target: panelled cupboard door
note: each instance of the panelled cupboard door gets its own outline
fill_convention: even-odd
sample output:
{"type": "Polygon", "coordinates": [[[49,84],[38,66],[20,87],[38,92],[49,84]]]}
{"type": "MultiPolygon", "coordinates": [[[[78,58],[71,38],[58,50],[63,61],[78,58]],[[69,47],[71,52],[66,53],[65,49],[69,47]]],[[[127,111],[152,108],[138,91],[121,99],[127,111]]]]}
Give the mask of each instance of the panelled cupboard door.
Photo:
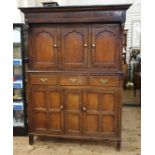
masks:
{"type": "Polygon", "coordinates": [[[88,27],[86,26],[69,26],[65,27],[62,27],[61,30],[61,40],[62,48],[61,46],[62,56],[62,67],[65,68],[86,68],[88,65],[88,38],[89,40],[88,33],[88,27]]]}
{"type": "Polygon", "coordinates": [[[37,27],[32,27],[30,31],[31,31],[29,39],[30,53],[30,68],[39,69],[53,69],[58,67],[58,50],[60,45],[58,41],[58,35],[59,37],[58,28],[51,26],[39,26],[37,27]]]}
{"type": "Polygon", "coordinates": [[[117,25],[107,25],[109,24],[104,25],[100,24],[101,25],[94,25],[92,26],[92,30],[91,53],[91,64],[92,68],[100,67],[107,68],[114,68],[118,69],[119,65],[120,57],[120,48],[119,43],[120,45],[119,36],[119,26],[117,25]]]}
{"type": "Polygon", "coordinates": [[[48,110],[47,112],[48,118],[47,122],[48,130],[50,130],[50,132],[55,133],[59,133],[59,134],[64,132],[64,114],[63,109],[64,111],[63,95],[63,90],[59,89],[48,89],[47,94],[47,106],[48,110]]]}
{"type": "Polygon", "coordinates": [[[84,135],[103,136],[114,136],[116,135],[117,121],[117,100],[116,102],[117,96],[117,91],[113,90],[97,89],[89,89],[87,90],[86,91],[84,105],[84,114],[83,112],[84,118],[84,135]]]}
{"type": "Polygon", "coordinates": [[[32,110],[31,111],[33,114],[33,119],[30,114],[30,123],[32,122],[34,123],[29,126],[33,125],[33,130],[38,132],[57,133],[59,134],[63,132],[64,128],[63,111],[62,113],[64,105],[63,104],[63,91],[59,89],[49,88],[42,87],[37,86],[36,88],[32,88],[32,102],[30,105],[32,110]],[[32,120],[34,121],[31,121],[32,120]]]}
{"type": "Polygon", "coordinates": [[[32,102],[28,104],[30,111],[31,111],[29,117],[29,127],[33,126],[33,131],[44,132],[47,130],[47,98],[46,91],[45,89],[41,87],[36,87],[38,88],[32,88],[32,95],[31,93],[32,98],[32,102]]]}
{"type": "Polygon", "coordinates": [[[82,116],[81,109],[83,101],[83,97],[82,90],[74,89],[66,89],[65,92],[65,133],[67,134],[76,135],[80,135],[82,131],[82,116]]]}

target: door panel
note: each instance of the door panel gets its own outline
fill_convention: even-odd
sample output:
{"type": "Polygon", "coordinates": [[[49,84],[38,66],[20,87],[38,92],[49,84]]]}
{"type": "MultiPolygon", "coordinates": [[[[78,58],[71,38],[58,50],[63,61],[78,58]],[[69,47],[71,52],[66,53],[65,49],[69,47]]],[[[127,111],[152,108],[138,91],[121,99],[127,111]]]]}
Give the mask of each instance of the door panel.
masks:
{"type": "Polygon", "coordinates": [[[112,116],[103,116],[102,114],[102,132],[105,133],[113,133],[114,131],[114,117],[112,116]]]}
{"type": "Polygon", "coordinates": [[[112,89],[101,89],[99,88],[94,90],[90,89],[86,90],[86,92],[84,98],[84,106],[86,110],[84,112],[84,120],[83,124],[84,128],[84,134],[87,135],[101,136],[108,135],[114,136],[116,134],[116,130],[117,126],[116,127],[117,119],[117,104],[116,106],[117,91],[112,89]]]}
{"type": "Polygon", "coordinates": [[[88,28],[86,27],[71,27],[67,26],[69,27],[64,27],[61,29],[61,33],[62,53],[62,66],[65,68],[74,68],[76,67],[85,68],[89,65],[87,64],[88,60],[88,28]]]}
{"type": "Polygon", "coordinates": [[[94,93],[90,92],[87,94],[87,109],[89,110],[93,110],[98,111],[99,109],[99,95],[98,94],[93,92],[94,93]]]}
{"type": "Polygon", "coordinates": [[[112,26],[110,25],[96,25],[92,26],[92,48],[91,59],[91,63],[92,67],[117,68],[119,67],[118,64],[120,58],[119,42],[118,37],[119,29],[117,25],[112,26]]]}
{"type": "Polygon", "coordinates": [[[99,106],[100,100],[100,92],[96,90],[86,90],[85,98],[84,102],[84,106],[86,110],[82,112],[84,112],[84,134],[87,135],[97,135],[99,130],[99,108],[100,104],[99,106]]]}
{"type": "Polygon", "coordinates": [[[83,103],[82,98],[83,98],[82,94],[82,90],[71,89],[67,89],[66,91],[65,89],[65,130],[67,134],[74,134],[76,135],[81,133],[82,131],[81,132],[82,126],[82,116],[81,111],[82,101],[83,103]]]}
{"type": "Polygon", "coordinates": [[[117,118],[116,120],[117,116],[117,107],[116,103],[117,103],[116,99],[118,98],[117,95],[118,94],[117,91],[111,90],[106,90],[105,92],[101,94],[101,122],[102,122],[101,129],[102,134],[111,134],[111,135],[115,134],[117,126],[116,128],[116,126],[117,118]]]}
{"type": "Polygon", "coordinates": [[[33,95],[34,95],[34,104],[35,108],[44,108],[45,110],[46,106],[46,96],[45,91],[38,91],[40,90],[36,91],[33,95]]]}
{"type": "Polygon", "coordinates": [[[37,53],[36,54],[36,61],[39,62],[51,62],[49,61],[53,62],[54,60],[54,51],[51,47],[52,44],[54,44],[54,40],[52,36],[47,32],[39,32],[41,33],[37,34],[35,39],[36,41],[36,47],[35,45],[37,53]]]}
{"type": "Polygon", "coordinates": [[[49,115],[49,128],[50,130],[54,130],[59,131],[57,130],[62,130],[63,126],[61,124],[62,121],[61,114],[60,112],[50,112],[49,115]]]}
{"type": "Polygon", "coordinates": [[[30,107],[29,108],[32,114],[34,115],[30,115],[29,117],[29,121],[31,128],[33,125],[33,130],[41,132],[42,131],[44,132],[47,128],[47,112],[46,105],[47,107],[46,100],[46,93],[45,89],[38,87],[32,89],[32,104],[29,104],[30,107]]]}
{"type": "Polygon", "coordinates": [[[112,93],[107,93],[106,95],[106,93],[101,97],[103,97],[102,100],[102,110],[105,111],[114,111],[115,109],[114,110],[115,106],[115,95],[112,93]]]}
{"type": "Polygon", "coordinates": [[[79,94],[70,92],[69,94],[68,92],[67,101],[67,108],[71,110],[78,110],[79,112],[80,108],[80,98],[79,94]]]}
{"type": "Polygon", "coordinates": [[[46,122],[47,118],[47,116],[45,112],[37,111],[35,113],[35,126],[36,130],[46,130],[47,126],[46,122]]]}
{"type": "Polygon", "coordinates": [[[48,92],[49,106],[48,108],[51,109],[60,109],[60,107],[62,103],[61,104],[62,100],[61,102],[62,98],[62,95],[59,91],[53,90],[49,92],[48,92]]]}
{"type": "Polygon", "coordinates": [[[71,132],[76,133],[80,132],[80,115],[75,113],[76,112],[71,113],[73,112],[68,112],[66,115],[67,129],[66,127],[67,131],[67,132],[71,132]]]}
{"type": "Polygon", "coordinates": [[[99,116],[96,114],[94,114],[90,113],[92,114],[87,114],[86,121],[86,130],[87,134],[97,134],[99,127],[99,116]]]}
{"type": "Polygon", "coordinates": [[[64,106],[63,101],[63,91],[62,89],[58,89],[42,86],[36,86],[32,88],[32,104],[30,108],[29,109],[31,108],[31,113],[33,113],[33,115],[30,115],[29,120],[30,118],[30,123],[33,122],[34,122],[34,124],[30,124],[30,126],[33,126],[33,130],[40,132],[55,133],[59,133],[57,134],[63,133],[64,127],[64,122],[63,117],[64,113],[63,111],[64,106]]]}
{"type": "Polygon", "coordinates": [[[58,66],[58,48],[59,44],[58,39],[59,33],[57,28],[53,27],[45,27],[41,26],[43,27],[38,27],[32,28],[30,38],[30,46],[32,46],[31,49],[30,53],[31,67],[37,69],[48,69],[57,68],[58,66]]]}
{"type": "Polygon", "coordinates": [[[59,133],[63,133],[64,127],[64,112],[63,95],[63,91],[59,89],[48,89],[47,95],[48,99],[47,101],[48,103],[48,130],[50,130],[52,132],[59,133]]]}
{"type": "Polygon", "coordinates": [[[102,62],[109,63],[114,63],[114,56],[115,42],[115,38],[113,34],[114,33],[109,32],[111,31],[104,30],[106,31],[100,32],[101,33],[97,34],[96,39],[96,50],[95,57],[96,55],[95,60],[99,63],[104,63],[102,62]]]}

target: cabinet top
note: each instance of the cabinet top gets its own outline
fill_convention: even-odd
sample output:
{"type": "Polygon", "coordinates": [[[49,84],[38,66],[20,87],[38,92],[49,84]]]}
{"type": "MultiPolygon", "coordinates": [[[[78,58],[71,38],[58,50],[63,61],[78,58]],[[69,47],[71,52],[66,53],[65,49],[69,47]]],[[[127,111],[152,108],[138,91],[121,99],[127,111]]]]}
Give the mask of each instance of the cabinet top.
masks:
{"type": "Polygon", "coordinates": [[[131,5],[132,4],[127,4],[125,5],[101,5],[81,6],[66,6],[46,7],[25,7],[19,8],[25,15],[25,22],[28,23],[75,23],[82,22],[80,23],[95,22],[119,22],[124,23],[125,21],[126,15],[126,11],[131,5]]]}
{"type": "Polygon", "coordinates": [[[22,7],[18,8],[24,13],[41,12],[47,12],[62,11],[91,11],[98,10],[102,11],[109,10],[126,10],[133,4],[124,4],[126,5],[122,4],[124,5],[89,5],[73,6],[63,6],[47,7],[22,7]]]}

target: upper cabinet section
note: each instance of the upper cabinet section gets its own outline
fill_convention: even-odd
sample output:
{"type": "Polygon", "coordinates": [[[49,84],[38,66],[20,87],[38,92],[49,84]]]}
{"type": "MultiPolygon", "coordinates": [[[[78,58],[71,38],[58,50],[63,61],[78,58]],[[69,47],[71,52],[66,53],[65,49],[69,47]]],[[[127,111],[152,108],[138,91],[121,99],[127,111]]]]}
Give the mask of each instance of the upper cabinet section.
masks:
{"type": "Polygon", "coordinates": [[[115,22],[124,23],[125,21],[126,15],[126,11],[130,6],[130,4],[126,4],[128,5],[110,5],[86,6],[69,6],[49,7],[41,7],[35,8],[37,7],[27,8],[20,8],[20,9],[24,14],[25,12],[25,22],[28,23],[79,23],[100,22],[115,22]]]}
{"type": "Polygon", "coordinates": [[[60,25],[56,28],[51,24],[47,27],[45,24],[35,29],[35,26],[31,28],[29,35],[29,42],[30,56],[29,54],[30,59],[30,63],[29,65],[30,69],[39,70],[68,70],[72,69],[85,70],[83,69],[92,70],[97,70],[95,69],[104,70],[113,70],[119,70],[119,66],[121,58],[121,43],[118,37],[121,33],[119,24],[109,24],[85,25],[66,25],[64,26],[60,25]]]}
{"type": "Polygon", "coordinates": [[[125,20],[126,15],[126,11],[130,5],[114,5],[112,6],[75,6],[69,7],[65,6],[61,7],[54,7],[46,8],[48,7],[32,8],[20,8],[25,14],[25,22],[28,26],[28,34],[29,42],[28,46],[29,52],[29,69],[32,70],[75,70],[75,69],[79,70],[98,71],[96,70],[115,71],[121,71],[121,65],[123,37],[123,31],[125,20]]]}

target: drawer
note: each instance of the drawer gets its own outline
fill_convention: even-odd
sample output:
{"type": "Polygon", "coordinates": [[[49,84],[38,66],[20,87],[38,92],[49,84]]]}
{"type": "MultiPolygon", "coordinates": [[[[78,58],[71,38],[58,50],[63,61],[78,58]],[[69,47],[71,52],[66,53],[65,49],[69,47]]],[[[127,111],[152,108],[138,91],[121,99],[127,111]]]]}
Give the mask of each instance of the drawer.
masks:
{"type": "Polygon", "coordinates": [[[57,83],[57,77],[53,75],[30,75],[30,82],[31,84],[35,84],[50,85],[56,85],[57,83]]]}
{"type": "Polygon", "coordinates": [[[105,86],[118,86],[119,84],[119,78],[118,77],[110,76],[91,76],[89,79],[89,85],[105,86]]]}
{"type": "Polygon", "coordinates": [[[60,79],[60,85],[87,85],[87,77],[83,76],[61,76],[60,79]]]}

